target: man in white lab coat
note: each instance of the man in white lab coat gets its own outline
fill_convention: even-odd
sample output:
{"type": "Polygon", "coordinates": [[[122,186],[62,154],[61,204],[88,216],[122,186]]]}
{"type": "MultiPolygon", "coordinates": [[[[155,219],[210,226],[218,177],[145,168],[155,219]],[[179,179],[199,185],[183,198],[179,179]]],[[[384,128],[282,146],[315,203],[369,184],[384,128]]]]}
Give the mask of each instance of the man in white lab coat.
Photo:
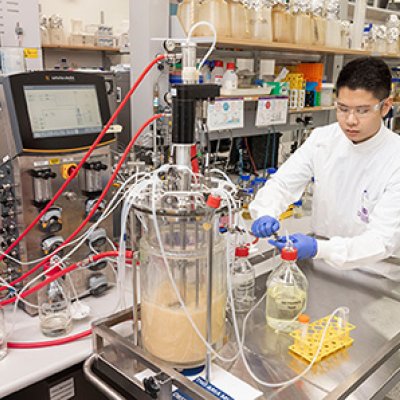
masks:
{"type": "MultiPolygon", "coordinates": [[[[392,107],[391,90],[391,74],[387,65],[380,59],[367,57],[352,61],[343,68],[337,80],[337,123],[316,129],[301,147],[285,162],[274,176],[258,193],[255,199],[250,205],[250,211],[254,221],[252,231],[257,237],[269,237],[279,230],[278,216],[292,203],[300,198],[307,184],[314,177],[312,228],[315,235],[327,239],[317,239],[300,233],[291,235],[290,239],[298,250],[299,259],[312,258],[323,259],[329,264],[340,269],[359,268],[395,279],[400,279],[400,266],[382,261],[400,251],[400,137],[384,126],[382,120],[392,107]]],[[[285,238],[269,242],[280,249],[285,246],[285,238]]]]}

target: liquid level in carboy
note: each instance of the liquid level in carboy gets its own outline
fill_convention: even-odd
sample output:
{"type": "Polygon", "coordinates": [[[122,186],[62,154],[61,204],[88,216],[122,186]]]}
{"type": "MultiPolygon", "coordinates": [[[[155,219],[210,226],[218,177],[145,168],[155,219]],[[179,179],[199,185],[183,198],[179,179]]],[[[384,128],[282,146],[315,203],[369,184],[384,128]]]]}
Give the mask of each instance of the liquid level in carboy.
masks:
{"type": "Polygon", "coordinates": [[[266,312],[266,317],[268,325],[274,329],[281,331],[288,332],[295,328],[297,318],[303,311],[306,301],[306,292],[297,287],[283,284],[277,284],[267,289],[266,312]]]}

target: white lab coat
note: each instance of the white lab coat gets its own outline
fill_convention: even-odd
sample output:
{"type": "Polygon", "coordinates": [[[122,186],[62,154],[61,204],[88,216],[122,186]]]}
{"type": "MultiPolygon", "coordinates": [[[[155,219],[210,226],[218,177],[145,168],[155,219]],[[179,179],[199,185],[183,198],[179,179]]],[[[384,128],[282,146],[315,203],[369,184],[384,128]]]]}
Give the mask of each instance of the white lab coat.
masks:
{"type": "Polygon", "coordinates": [[[350,269],[359,268],[400,281],[400,266],[382,260],[397,253],[400,255],[400,137],[382,125],[380,131],[372,138],[359,144],[353,144],[345,135],[337,123],[336,123],[325,127],[316,128],[304,144],[281,167],[271,180],[260,190],[249,208],[253,219],[266,215],[277,218],[289,205],[300,198],[308,182],[314,177],[315,181],[313,198],[312,227],[314,233],[329,240],[318,240],[318,251],[315,258],[323,258],[328,264],[341,269],[350,269]]]}

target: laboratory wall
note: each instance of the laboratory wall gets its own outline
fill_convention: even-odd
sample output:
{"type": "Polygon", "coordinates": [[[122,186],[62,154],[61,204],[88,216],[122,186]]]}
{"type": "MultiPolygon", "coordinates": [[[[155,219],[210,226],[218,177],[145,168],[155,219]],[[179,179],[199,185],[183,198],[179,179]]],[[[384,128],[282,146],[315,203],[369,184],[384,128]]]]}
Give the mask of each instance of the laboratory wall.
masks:
{"type": "Polygon", "coordinates": [[[79,19],[83,21],[83,25],[98,24],[101,22],[100,17],[100,12],[104,10],[105,20],[105,24],[114,26],[114,34],[120,33],[123,25],[128,24],[129,18],[129,0],[49,0],[39,0],[39,4],[41,5],[41,12],[48,17],[54,14],[59,14],[63,19],[63,24],[65,29],[68,34],[71,30],[71,19],[79,19]]]}

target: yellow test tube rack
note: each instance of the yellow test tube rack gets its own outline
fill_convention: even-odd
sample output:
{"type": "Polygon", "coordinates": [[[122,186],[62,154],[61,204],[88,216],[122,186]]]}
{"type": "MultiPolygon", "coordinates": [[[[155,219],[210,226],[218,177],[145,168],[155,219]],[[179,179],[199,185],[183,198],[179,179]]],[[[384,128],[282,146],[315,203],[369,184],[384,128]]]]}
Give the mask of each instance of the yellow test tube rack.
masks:
{"type": "MultiPolygon", "coordinates": [[[[292,332],[290,334],[294,339],[294,344],[289,347],[290,352],[294,353],[310,363],[313,359],[318,349],[324,330],[329,319],[329,316],[326,317],[311,323],[306,326],[306,331],[303,329],[299,329],[292,332]]],[[[344,348],[351,346],[354,340],[350,336],[350,332],[356,328],[355,326],[337,317],[334,317],[331,322],[327,330],[321,350],[315,362],[318,362],[330,355],[344,348]]]]}

